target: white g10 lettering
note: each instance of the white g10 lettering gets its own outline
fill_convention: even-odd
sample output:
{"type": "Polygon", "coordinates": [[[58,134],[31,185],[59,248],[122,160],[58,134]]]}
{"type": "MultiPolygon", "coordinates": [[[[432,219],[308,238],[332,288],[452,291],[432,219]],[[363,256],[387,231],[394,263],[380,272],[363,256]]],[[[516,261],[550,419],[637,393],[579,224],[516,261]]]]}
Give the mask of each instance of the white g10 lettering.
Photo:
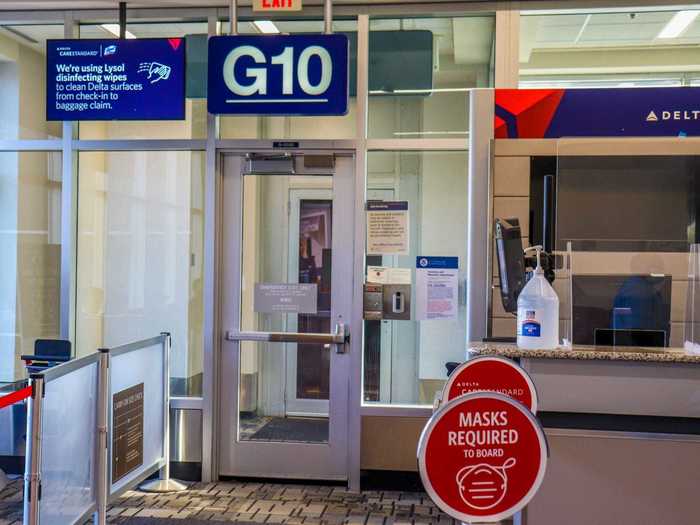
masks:
{"type": "MultiPolygon", "coordinates": [[[[245,69],[245,77],[253,82],[241,84],[235,76],[235,69],[237,61],[242,57],[251,57],[256,64],[266,64],[266,59],[262,51],[253,46],[246,45],[235,48],[227,56],[223,65],[223,78],[228,89],[235,94],[241,96],[249,96],[254,94],[267,95],[268,86],[267,69],[263,67],[249,67],[245,69]]],[[[323,94],[331,84],[333,65],[330,55],[327,50],[319,46],[309,46],[301,52],[297,66],[296,76],[301,90],[308,95],[315,96],[323,94]],[[309,64],[313,57],[320,59],[321,70],[320,78],[317,84],[312,84],[309,78],[309,64]]],[[[270,61],[272,65],[278,65],[282,67],[282,95],[293,95],[294,77],[294,49],[286,46],[281,54],[272,57],[270,61]]]]}
{"type": "Polygon", "coordinates": [[[243,96],[248,96],[257,93],[262,94],[266,94],[267,84],[267,71],[262,68],[246,68],[246,77],[255,79],[253,83],[244,86],[237,82],[234,74],[234,70],[237,60],[243,56],[249,56],[258,64],[265,63],[265,56],[259,49],[252,46],[242,46],[232,50],[225,59],[223,67],[224,81],[229,90],[238,95],[243,96]]]}

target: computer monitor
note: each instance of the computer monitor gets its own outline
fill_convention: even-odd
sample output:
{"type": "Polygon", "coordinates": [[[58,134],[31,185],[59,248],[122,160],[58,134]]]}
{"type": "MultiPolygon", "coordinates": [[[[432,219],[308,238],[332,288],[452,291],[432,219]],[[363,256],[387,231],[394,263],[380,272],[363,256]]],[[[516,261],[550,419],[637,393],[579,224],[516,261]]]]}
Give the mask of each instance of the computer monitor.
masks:
{"type": "Polygon", "coordinates": [[[572,338],[574,344],[606,346],[610,345],[625,346],[668,346],[670,334],[671,290],[672,277],[665,275],[636,274],[632,275],[611,275],[573,275],[572,280],[573,330],[572,338]]]}
{"type": "Polygon", "coordinates": [[[507,219],[496,219],[495,226],[496,255],[498,260],[500,289],[503,306],[506,312],[517,313],[517,302],[518,296],[525,284],[525,262],[519,221],[516,217],[507,219]]]}

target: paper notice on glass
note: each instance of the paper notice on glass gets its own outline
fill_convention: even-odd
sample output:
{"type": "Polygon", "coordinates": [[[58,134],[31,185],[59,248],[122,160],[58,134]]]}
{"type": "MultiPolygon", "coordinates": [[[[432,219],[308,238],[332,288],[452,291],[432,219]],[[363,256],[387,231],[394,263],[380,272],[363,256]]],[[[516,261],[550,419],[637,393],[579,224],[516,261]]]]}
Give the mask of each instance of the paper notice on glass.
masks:
{"type": "Polygon", "coordinates": [[[411,284],[412,276],[412,272],[410,268],[389,268],[389,272],[388,283],[393,284],[411,284]]]}
{"type": "Polygon", "coordinates": [[[395,268],[379,266],[367,266],[367,282],[374,284],[411,284],[411,268],[395,268]]]}
{"type": "Polygon", "coordinates": [[[389,282],[388,280],[389,268],[381,266],[367,266],[367,282],[375,284],[384,284],[389,282]]]}
{"type": "Polygon", "coordinates": [[[418,256],[416,263],[416,320],[451,320],[457,318],[458,308],[458,257],[436,257],[418,256]]]}
{"type": "Polygon", "coordinates": [[[368,201],[367,206],[367,216],[366,220],[367,228],[367,255],[409,255],[409,234],[408,201],[368,201]]]}

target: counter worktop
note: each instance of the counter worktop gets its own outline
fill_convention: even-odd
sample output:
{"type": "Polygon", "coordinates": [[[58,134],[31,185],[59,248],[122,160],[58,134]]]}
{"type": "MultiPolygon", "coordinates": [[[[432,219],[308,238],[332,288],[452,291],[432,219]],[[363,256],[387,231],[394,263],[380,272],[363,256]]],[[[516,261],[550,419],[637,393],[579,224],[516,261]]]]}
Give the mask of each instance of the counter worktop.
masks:
{"type": "Polygon", "coordinates": [[[570,348],[561,348],[554,350],[536,350],[520,349],[514,344],[489,342],[490,343],[470,343],[467,350],[471,356],[480,355],[498,355],[511,358],[546,359],[600,360],[609,361],[629,361],[659,363],[681,363],[700,364],[700,354],[691,352],[681,348],[604,347],[574,346],[570,348]]]}

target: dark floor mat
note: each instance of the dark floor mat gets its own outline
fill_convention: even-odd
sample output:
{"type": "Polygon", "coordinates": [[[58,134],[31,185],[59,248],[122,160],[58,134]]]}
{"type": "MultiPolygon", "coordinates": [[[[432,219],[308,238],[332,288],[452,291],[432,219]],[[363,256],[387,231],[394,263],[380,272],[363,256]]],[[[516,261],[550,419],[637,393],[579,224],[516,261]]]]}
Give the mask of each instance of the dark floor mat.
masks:
{"type": "Polygon", "coordinates": [[[320,418],[280,418],[272,419],[250,437],[251,440],[263,440],[289,442],[328,442],[328,420],[320,418]]]}

